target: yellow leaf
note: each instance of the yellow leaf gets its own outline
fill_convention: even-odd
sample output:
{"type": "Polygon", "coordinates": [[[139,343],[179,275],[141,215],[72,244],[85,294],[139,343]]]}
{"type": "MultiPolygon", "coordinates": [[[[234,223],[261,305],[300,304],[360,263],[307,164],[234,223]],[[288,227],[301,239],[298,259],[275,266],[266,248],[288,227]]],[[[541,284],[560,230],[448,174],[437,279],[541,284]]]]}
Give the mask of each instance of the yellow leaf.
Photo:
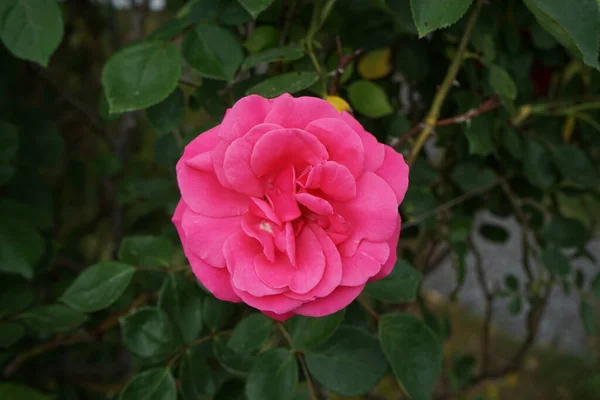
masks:
{"type": "Polygon", "coordinates": [[[486,398],[490,399],[491,400],[497,400],[501,397],[499,397],[500,394],[499,389],[497,385],[493,383],[488,383],[485,388],[485,392],[486,398]]]}
{"type": "Polygon", "coordinates": [[[343,98],[336,96],[326,96],[326,101],[327,101],[335,107],[338,112],[351,111],[351,108],[349,104],[343,98]]]}
{"type": "Polygon", "coordinates": [[[358,71],[362,78],[369,80],[373,80],[381,78],[389,74],[392,68],[391,63],[391,48],[383,48],[370,51],[362,56],[358,62],[358,71]]]}
{"type": "Polygon", "coordinates": [[[566,118],[563,128],[562,136],[565,143],[569,143],[570,142],[573,135],[576,123],[576,119],[575,116],[571,115],[566,118]]]}
{"type": "Polygon", "coordinates": [[[508,374],[504,379],[504,381],[507,387],[511,388],[515,388],[518,384],[518,380],[519,380],[518,374],[508,374]]]}

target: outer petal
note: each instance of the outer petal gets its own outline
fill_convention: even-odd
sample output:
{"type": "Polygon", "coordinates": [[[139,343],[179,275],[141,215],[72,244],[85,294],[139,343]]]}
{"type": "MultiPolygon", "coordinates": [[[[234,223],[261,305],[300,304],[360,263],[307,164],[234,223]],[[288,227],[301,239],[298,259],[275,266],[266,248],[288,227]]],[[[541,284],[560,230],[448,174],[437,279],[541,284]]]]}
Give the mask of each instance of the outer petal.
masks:
{"type": "Polygon", "coordinates": [[[356,286],[365,284],[369,279],[377,274],[381,270],[382,265],[389,259],[390,249],[387,243],[373,243],[366,241],[362,241],[354,255],[350,257],[342,257],[343,273],[341,285],[346,286],[356,286]]]}
{"type": "Polygon", "coordinates": [[[316,120],[308,124],[305,130],[315,135],[326,148],[330,156],[330,160],[335,161],[345,166],[349,169],[353,176],[357,176],[363,171],[364,157],[364,150],[362,141],[359,135],[346,123],[338,117],[336,118],[326,118],[316,120]]]}
{"type": "Polygon", "coordinates": [[[182,218],[184,213],[187,208],[187,206],[183,200],[180,200],[177,205],[172,218],[172,221],[175,226],[178,233],[181,241],[185,250],[186,239],[185,234],[182,227],[182,218]]]}
{"type": "Polygon", "coordinates": [[[324,146],[320,143],[316,137],[304,131],[297,129],[281,129],[268,132],[257,141],[251,157],[251,164],[252,170],[258,178],[270,173],[277,172],[283,167],[291,163],[299,171],[308,165],[314,165],[328,158],[328,154],[324,146]]]}
{"type": "Polygon", "coordinates": [[[177,165],[177,169],[179,169],[179,165],[184,163],[185,161],[198,155],[202,153],[208,152],[212,151],[220,140],[219,135],[219,126],[216,126],[201,134],[194,139],[185,147],[183,156],[180,160],[177,165]]]}
{"type": "Polygon", "coordinates": [[[257,254],[261,253],[261,248],[256,240],[248,237],[241,233],[232,235],[225,243],[224,250],[224,255],[227,262],[227,269],[231,276],[231,283],[236,293],[242,292],[256,296],[265,296],[278,294],[284,291],[284,289],[273,288],[266,285],[259,278],[256,274],[254,268],[254,260],[257,254]]]}
{"type": "Polygon", "coordinates": [[[278,124],[286,128],[298,128],[303,129],[311,122],[317,119],[326,118],[340,118],[339,112],[329,103],[325,100],[313,97],[302,97],[294,98],[290,95],[284,94],[274,100],[270,109],[265,119],[265,122],[278,124]]]}
{"type": "Polygon", "coordinates": [[[182,221],[182,226],[187,238],[187,250],[194,253],[210,265],[220,268],[224,268],[226,263],[223,253],[223,249],[226,239],[236,233],[241,231],[241,216],[237,216],[224,218],[217,218],[207,217],[196,213],[188,208],[184,213],[182,221]]]}
{"type": "Polygon", "coordinates": [[[213,217],[225,217],[243,214],[248,209],[249,197],[223,187],[213,173],[198,171],[186,165],[182,165],[177,172],[178,184],[184,201],[191,209],[200,214],[213,217]]]}
{"type": "Polygon", "coordinates": [[[397,260],[397,247],[399,239],[401,228],[401,218],[398,214],[396,228],[393,234],[388,241],[388,243],[390,250],[390,254],[388,259],[383,265],[379,273],[371,278],[370,281],[373,281],[381,279],[389,275],[392,271],[395,264],[397,260]]]}
{"type": "Polygon", "coordinates": [[[234,287],[233,289],[240,298],[247,304],[263,312],[271,312],[277,314],[285,314],[295,310],[299,306],[303,303],[301,301],[292,299],[284,296],[285,295],[278,295],[257,297],[245,292],[239,290],[234,287]]]}
{"type": "Polygon", "coordinates": [[[362,141],[364,150],[364,170],[374,172],[382,165],[384,158],[384,145],[378,142],[374,136],[365,130],[359,122],[352,116],[345,111],[342,115],[342,120],[345,122],[358,134],[362,141]]]}
{"type": "Polygon", "coordinates": [[[409,181],[409,168],[402,155],[389,146],[384,145],[385,151],[385,156],[383,164],[376,172],[376,174],[383,178],[390,186],[396,195],[398,204],[401,203],[407,190],[409,181]]]}
{"type": "Polygon", "coordinates": [[[345,202],[332,202],[334,210],[353,225],[351,236],[339,247],[341,255],[348,258],[354,254],[361,240],[365,239],[371,242],[383,242],[389,240],[395,229],[398,214],[396,196],[388,184],[376,174],[368,172],[362,175],[357,181],[357,196],[352,200],[345,202]]]}
{"type": "Polygon", "coordinates": [[[222,301],[239,302],[241,301],[239,296],[234,291],[230,282],[230,274],[226,269],[213,267],[207,264],[194,254],[190,252],[188,256],[193,272],[198,279],[204,286],[208,290],[216,297],[222,301]]]}
{"type": "Polygon", "coordinates": [[[360,295],[365,286],[364,284],[359,286],[351,287],[340,286],[328,296],[306,303],[294,310],[296,314],[307,316],[318,317],[325,316],[336,312],[347,306],[360,295]]]}
{"type": "Polygon", "coordinates": [[[282,322],[296,315],[292,312],[287,313],[283,314],[277,314],[272,312],[266,311],[261,311],[262,313],[271,318],[280,322],[282,322]]]}
{"type": "Polygon", "coordinates": [[[269,100],[257,95],[251,95],[238,100],[235,104],[226,114],[220,127],[219,136],[227,142],[231,142],[244,135],[253,127],[263,122],[270,108],[271,104],[269,100]]]}

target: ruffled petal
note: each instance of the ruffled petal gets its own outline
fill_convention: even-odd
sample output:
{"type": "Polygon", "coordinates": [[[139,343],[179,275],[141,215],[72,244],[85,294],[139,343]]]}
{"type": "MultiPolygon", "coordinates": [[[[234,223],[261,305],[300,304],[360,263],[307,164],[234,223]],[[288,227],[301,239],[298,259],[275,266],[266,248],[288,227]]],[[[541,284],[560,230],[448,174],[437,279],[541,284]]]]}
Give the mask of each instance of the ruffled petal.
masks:
{"type": "Polygon", "coordinates": [[[345,111],[342,115],[342,120],[345,122],[358,134],[362,141],[364,150],[364,170],[372,172],[376,171],[382,164],[385,156],[384,153],[384,145],[378,142],[375,136],[366,131],[358,121],[352,116],[345,111]]]}
{"type": "Polygon", "coordinates": [[[291,312],[283,314],[277,314],[272,312],[266,311],[261,311],[263,314],[271,318],[280,322],[283,322],[292,317],[295,315],[293,312],[291,312]]]}
{"type": "Polygon", "coordinates": [[[203,133],[199,135],[194,139],[185,147],[184,152],[178,164],[177,169],[179,168],[179,165],[185,163],[189,159],[193,158],[198,155],[204,153],[212,151],[220,140],[219,135],[219,126],[216,126],[203,133]]]}
{"type": "Polygon", "coordinates": [[[390,186],[396,195],[398,204],[402,202],[408,187],[409,179],[409,168],[402,155],[389,146],[385,145],[385,157],[382,165],[376,172],[376,174],[383,178],[390,186]]]}
{"type": "Polygon", "coordinates": [[[265,118],[271,106],[271,102],[269,100],[257,95],[250,95],[237,101],[232,108],[228,110],[220,126],[219,136],[229,143],[244,135],[255,126],[265,121],[265,118]]]}
{"type": "Polygon", "coordinates": [[[384,263],[389,259],[390,249],[387,243],[373,243],[366,241],[362,241],[354,255],[350,257],[342,257],[343,272],[341,285],[346,286],[356,286],[365,284],[369,279],[379,273],[384,263]]]}
{"type": "Polygon", "coordinates": [[[223,250],[224,244],[228,237],[236,233],[241,231],[241,216],[218,218],[207,217],[196,213],[188,208],[183,215],[182,226],[187,238],[187,249],[197,255],[204,261],[213,266],[220,268],[225,268],[225,258],[223,254],[223,250]]]}
{"type": "Polygon", "coordinates": [[[291,163],[298,172],[302,170],[308,165],[313,165],[327,159],[328,155],[326,149],[318,140],[315,136],[299,129],[281,129],[268,132],[258,140],[253,150],[251,158],[251,168],[255,175],[260,178],[265,175],[274,173],[291,163]]]}
{"type": "Polygon", "coordinates": [[[387,260],[383,265],[379,273],[372,277],[369,281],[375,281],[383,278],[389,275],[392,271],[395,264],[397,260],[397,247],[399,239],[401,228],[401,218],[399,214],[397,220],[396,228],[393,234],[388,241],[388,245],[390,249],[390,254],[387,260]]]}
{"type": "Polygon", "coordinates": [[[352,231],[349,238],[339,246],[341,256],[348,257],[354,255],[359,244],[364,239],[373,242],[383,242],[388,240],[395,230],[398,212],[397,208],[396,195],[384,180],[376,174],[368,172],[362,175],[357,181],[357,196],[349,201],[345,202],[332,202],[335,211],[352,224],[352,231]]]}
{"type": "Polygon", "coordinates": [[[323,143],[329,154],[330,160],[335,161],[347,167],[354,177],[359,176],[363,169],[364,159],[364,150],[362,141],[359,135],[345,122],[339,118],[326,118],[313,121],[306,126],[305,130],[313,134],[323,143]]]}
{"type": "Polygon", "coordinates": [[[183,200],[180,200],[177,205],[175,209],[174,214],[172,218],[172,222],[175,226],[183,246],[185,248],[186,241],[185,233],[182,227],[182,218],[185,211],[188,207],[183,200]]]}
{"type": "Polygon", "coordinates": [[[336,312],[346,307],[347,306],[360,295],[365,285],[363,285],[352,287],[341,286],[336,289],[329,295],[304,304],[294,310],[295,313],[301,315],[315,317],[322,317],[336,312]]]}
{"type": "Polygon", "coordinates": [[[316,214],[325,216],[333,213],[333,209],[330,203],[326,200],[308,193],[296,193],[295,198],[299,203],[303,205],[316,214]]]}
{"type": "Polygon", "coordinates": [[[324,164],[320,185],[320,189],[328,196],[332,199],[343,201],[350,200],[356,196],[356,182],[354,177],[348,169],[348,168],[343,165],[336,162],[329,161],[324,164]]]}
{"type": "Polygon", "coordinates": [[[313,97],[301,97],[295,98],[288,94],[284,94],[274,100],[264,122],[277,124],[286,128],[295,128],[304,129],[308,124],[317,119],[326,118],[340,118],[339,112],[329,103],[325,100],[313,97]]]}
{"type": "Polygon", "coordinates": [[[266,286],[260,278],[255,274],[254,261],[258,253],[262,255],[260,246],[257,241],[241,233],[232,235],[225,243],[224,248],[224,254],[227,264],[227,269],[231,276],[231,283],[238,294],[241,292],[250,294],[256,296],[265,296],[274,295],[282,292],[285,290],[266,286]]]}
{"type": "Polygon", "coordinates": [[[243,302],[263,312],[271,312],[277,314],[286,314],[293,311],[303,303],[301,301],[292,299],[284,296],[285,295],[277,295],[257,297],[233,287],[233,289],[238,296],[243,300],[243,302]]]}
{"type": "Polygon", "coordinates": [[[186,165],[182,165],[177,172],[178,183],[181,193],[183,199],[188,206],[197,213],[207,216],[214,217],[225,217],[243,214],[248,209],[249,197],[226,188],[222,186],[213,173],[198,171],[186,165]]]}
{"type": "Polygon", "coordinates": [[[230,282],[230,275],[227,269],[214,267],[206,263],[193,253],[189,253],[188,259],[195,275],[205,288],[213,294],[217,298],[222,301],[237,302],[241,301],[240,297],[235,293],[230,282]]]}

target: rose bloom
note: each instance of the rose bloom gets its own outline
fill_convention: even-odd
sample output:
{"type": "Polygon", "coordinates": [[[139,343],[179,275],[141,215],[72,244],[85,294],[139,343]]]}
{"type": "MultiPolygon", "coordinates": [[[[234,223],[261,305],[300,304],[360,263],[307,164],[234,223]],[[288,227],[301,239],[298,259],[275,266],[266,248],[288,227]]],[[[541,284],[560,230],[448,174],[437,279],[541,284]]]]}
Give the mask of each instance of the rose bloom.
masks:
{"type": "Polygon", "coordinates": [[[177,178],[182,197],[174,213],[173,220],[194,273],[201,283],[220,300],[245,303],[278,320],[283,320],[295,314],[318,317],[333,313],[345,307],[359,295],[367,283],[388,276],[395,263],[401,222],[398,210],[408,186],[408,167],[402,156],[390,147],[380,143],[347,112],[340,113],[326,101],[311,97],[294,97],[287,94],[271,100],[255,95],[240,99],[226,114],[221,124],[200,135],[187,146],[176,167],[177,178]]]}

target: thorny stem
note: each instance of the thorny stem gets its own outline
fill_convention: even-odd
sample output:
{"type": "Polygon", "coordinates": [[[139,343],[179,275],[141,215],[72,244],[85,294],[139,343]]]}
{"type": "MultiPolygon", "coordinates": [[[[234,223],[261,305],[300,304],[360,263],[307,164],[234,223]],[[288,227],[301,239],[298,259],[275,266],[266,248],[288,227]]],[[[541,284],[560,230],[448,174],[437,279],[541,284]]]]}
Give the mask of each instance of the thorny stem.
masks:
{"type": "Polygon", "coordinates": [[[414,146],[413,146],[409,160],[409,166],[413,163],[419,154],[422,148],[432,132],[437,123],[442,106],[453,84],[462,64],[464,57],[470,38],[472,32],[477,21],[480,12],[485,0],[478,0],[475,4],[474,8],[469,18],[458,49],[442,83],[434,98],[432,105],[424,121],[425,126],[418,137],[414,146]]]}

